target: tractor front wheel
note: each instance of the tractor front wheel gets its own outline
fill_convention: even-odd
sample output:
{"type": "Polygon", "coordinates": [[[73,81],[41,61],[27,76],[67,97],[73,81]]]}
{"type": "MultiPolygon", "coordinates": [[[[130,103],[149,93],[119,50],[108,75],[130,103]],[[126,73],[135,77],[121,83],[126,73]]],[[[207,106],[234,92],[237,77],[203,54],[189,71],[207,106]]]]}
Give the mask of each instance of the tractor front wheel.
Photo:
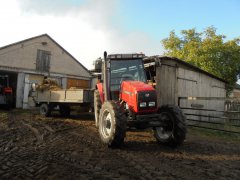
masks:
{"type": "Polygon", "coordinates": [[[162,127],[156,127],[154,130],[154,135],[157,141],[162,144],[165,144],[172,147],[176,147],[180,145],[184,142],[186,135],[186,130],[185,117],[182,111],[179,107],[175,106],[164,106],[159,109],[160,119],[160,121],[164,123],[165,125],[162,127]]]}
{"type": "Polygon", "coordinates": [[[99,117],[99,131],[100,137],[103,143],[108,145],[108,147],[115,148],[119,147],[123,144],[126,133],[126,118],[119,104],[111,101],[106,101],[102,106],[99,117]]]}

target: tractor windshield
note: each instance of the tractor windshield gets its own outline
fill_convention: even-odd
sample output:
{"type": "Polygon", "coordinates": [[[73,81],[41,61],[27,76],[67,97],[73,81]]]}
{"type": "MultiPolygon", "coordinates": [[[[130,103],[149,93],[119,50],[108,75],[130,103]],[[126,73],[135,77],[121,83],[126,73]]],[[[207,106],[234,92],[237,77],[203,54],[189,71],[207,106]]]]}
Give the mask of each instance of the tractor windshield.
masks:
{"type": "Polygon", "coordinates": [[[110,71],[110,77],[111,75],[110,82],[110,88],[112,99],[118,99],[119,95],[120,86],[123,80],[124,81],[129,81],[127,80],[134,81],[139,81],[146,82],[146,78],[145,71],[143,66],[142,59],[131,59],[127,60],[111,60],[110,71]],[[116,98],[114,94],[116,94],[117,97],[116,98]]]}

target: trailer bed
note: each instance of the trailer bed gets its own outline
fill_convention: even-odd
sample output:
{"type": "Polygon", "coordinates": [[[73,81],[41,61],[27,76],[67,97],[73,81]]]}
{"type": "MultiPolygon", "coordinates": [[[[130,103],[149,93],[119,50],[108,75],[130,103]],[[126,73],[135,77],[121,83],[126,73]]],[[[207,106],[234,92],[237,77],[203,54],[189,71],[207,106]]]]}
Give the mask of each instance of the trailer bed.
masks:
{"type": "Polygon", "coordinates": [[[93,101],[93,90],[87,89],[68,89],[66,90],[51,90],[41,91],[37,91],[35,99],[36,103],[39,104],[44,102],[47,103],[92,103],[93,101]]]}

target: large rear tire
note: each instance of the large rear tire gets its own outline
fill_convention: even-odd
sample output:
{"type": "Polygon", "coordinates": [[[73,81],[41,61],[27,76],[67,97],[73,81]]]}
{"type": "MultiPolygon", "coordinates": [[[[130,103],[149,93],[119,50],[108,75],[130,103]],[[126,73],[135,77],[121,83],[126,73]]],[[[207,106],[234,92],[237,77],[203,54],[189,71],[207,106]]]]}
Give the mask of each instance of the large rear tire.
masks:
{"type": "Polygon", "coordinates": [[[100,110],[102,105],[101,98],[100,100],[100,95],[98,90],[95,90],[94,93],[94,109],[95,119],[95,123],[96,127],[98,127],[99,121],[100,110]]]}
{"type": "Polygon", "coordinates": [[[120,105],[117,103],[110,101],[106,101],[102,106],[101,111],[100,109],[99,124],[99,132],[101,140],[103,143],[109,145],[107,146],[113,148],[117,148],[119,147],[123,144],[126,133],[126,117],[123,112],[120,105]]]}
{"type": "Polygon", "coordinates": [[[176,147],[180,145],[184,142],[186,135],[186,130],[185,117],[182,111],[179,107],[175,106],[164,106],[159,109],[160,118],[161,116],[160,121],[164,122],[165,126],[161,127],[156,127],[154,130],[154,135],[156,139],[159,143],[167,145],[172,147],[176,147]]]}

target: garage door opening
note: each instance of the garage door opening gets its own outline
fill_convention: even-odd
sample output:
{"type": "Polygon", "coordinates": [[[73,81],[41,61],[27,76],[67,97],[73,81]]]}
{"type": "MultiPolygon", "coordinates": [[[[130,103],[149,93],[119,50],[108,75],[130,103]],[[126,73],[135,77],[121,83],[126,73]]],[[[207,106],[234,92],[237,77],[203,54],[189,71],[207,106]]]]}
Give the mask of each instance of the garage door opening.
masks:
{"type": "Polygon", "coordinates": [[[0,108],[5,108],[6,106],[6,99],[11,102],[10,106],[13,108],[17,107],[16,106],[16,98],[17,80],[17,73],[10,72],[4,71],[0,71],[0,108]],[[9,93],[7,99],[6,96],[7,92],[9,93]],[[11,87],[7,89],[6,89],[7,87],[11,87]],[[13,91],[12,92],[12,93],[9,92],[13,91]]]}

